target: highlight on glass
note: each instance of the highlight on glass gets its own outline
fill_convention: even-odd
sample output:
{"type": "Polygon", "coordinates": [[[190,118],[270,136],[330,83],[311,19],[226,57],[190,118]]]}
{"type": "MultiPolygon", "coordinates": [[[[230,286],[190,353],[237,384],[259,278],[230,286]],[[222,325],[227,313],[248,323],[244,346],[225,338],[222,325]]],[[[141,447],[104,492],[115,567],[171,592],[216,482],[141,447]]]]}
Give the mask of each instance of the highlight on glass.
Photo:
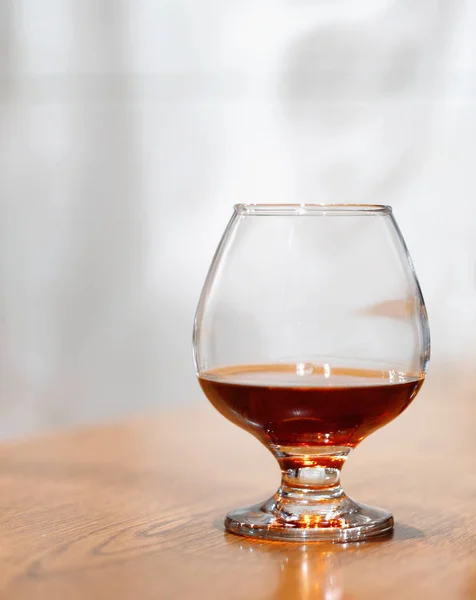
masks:
{"type": "Polygon", "coordinates": [[[281,486],[272,497],[258,504],[228,513],[225,522],[226,530],[237,534],[275,540],[307,540],[356,541],[391,532],[394,517],[385,510],[361,504],[348,497],[340,485],[340,472],[351,451],[370,434],[396,418],[415,398],[424,380],[430,356],[429,328],[425,306],[408,250],[389,206],[379,205],[255,205],[237,204],[213,259],[197,308],[193,341],[195,366],[200,386],[211,403],[224,416],[259,439],[276,457],[282,472],[281,486]]]}

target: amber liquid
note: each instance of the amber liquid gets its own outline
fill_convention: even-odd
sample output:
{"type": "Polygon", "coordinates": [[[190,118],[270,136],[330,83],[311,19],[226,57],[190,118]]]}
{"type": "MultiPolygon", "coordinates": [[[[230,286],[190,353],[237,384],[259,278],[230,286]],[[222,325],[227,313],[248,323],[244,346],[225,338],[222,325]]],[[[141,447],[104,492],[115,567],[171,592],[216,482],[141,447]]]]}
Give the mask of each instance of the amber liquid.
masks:
{"type": "Polygon", "coordinates": [[[394,371],[371,370],[344,368],[317,367],[311,365],[277,364],[273,365],[249,365],[216,369],[200,374],[199,381],[202,389],[215,408],[228,419],[256,436],[267,445],[284,446],[354,446],[371,433],[397,417],[410,403],[416,395],[423,381],[423,377],[394,371]]]}

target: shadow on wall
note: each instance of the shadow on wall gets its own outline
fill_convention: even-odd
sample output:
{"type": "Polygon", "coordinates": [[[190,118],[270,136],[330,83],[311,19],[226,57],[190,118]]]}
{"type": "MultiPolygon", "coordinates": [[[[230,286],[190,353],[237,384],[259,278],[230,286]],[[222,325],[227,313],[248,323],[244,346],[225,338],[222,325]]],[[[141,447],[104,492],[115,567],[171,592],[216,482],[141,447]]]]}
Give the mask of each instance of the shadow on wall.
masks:
{"type": "Polygon", "coordinates": [[[397,203],[402,188],[410,185],[421,169],[426,157],[438,109],[434,99],[443,86],[442,75],[435,67],[441,59],[442,34],[449,31],[448,22],[454,11],[445,6],[426,3],[398,2],[372,19],[350,21],[343,15],[339,22],[324,23],[301,34],[285,53],[285,64],[280,94],[289,126],[288,134],[292,145],[300,196],[309,201],[316,197],[328,202],[397,203]]]}

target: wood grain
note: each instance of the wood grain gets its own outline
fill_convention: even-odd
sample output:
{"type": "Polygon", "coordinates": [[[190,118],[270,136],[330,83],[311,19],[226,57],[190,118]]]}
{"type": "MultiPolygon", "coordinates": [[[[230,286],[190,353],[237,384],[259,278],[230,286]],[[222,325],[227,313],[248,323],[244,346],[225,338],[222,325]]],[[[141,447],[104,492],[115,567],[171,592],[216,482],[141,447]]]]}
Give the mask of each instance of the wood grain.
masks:
{"type": "Polygon", "coordinates": [[[279,478],[275,461],[257,441],[216,414],[204,399],[201,409],[153,415],[129,422],[62,433],[6,445],[0,448],[0,597],[11,599],[186,599],[339,599],[352,600],[395,599],[476,599],[476,376],[471,371],[445,372],[434,368],[417,400],[400,418],[371,437],[354,452],[344,471],[343,482],[348,493],[360,501],[392,509],[397,523],[393,538],[361,544],[343,545],[258,542],[224,533],[222,519],[226,510],[264,499],[276,489],[279,478]]]}

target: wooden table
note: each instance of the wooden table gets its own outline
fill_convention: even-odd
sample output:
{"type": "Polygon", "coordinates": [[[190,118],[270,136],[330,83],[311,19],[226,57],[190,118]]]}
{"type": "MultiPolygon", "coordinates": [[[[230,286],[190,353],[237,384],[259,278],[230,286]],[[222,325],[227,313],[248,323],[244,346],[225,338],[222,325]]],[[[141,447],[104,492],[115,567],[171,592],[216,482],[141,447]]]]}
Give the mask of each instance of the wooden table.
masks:
{"type": "Polygon", "coordinates": [[[468,371],[446,373],[434,368],[417,400],[404,415],[363,443],[346,464],[343,480],[347,492],[359,500],[392,509],[397,523],[393,538],[356,545],[305,544],[254,541],[224,533],[221,520],[228,509],[260,500],[273,493],[278,483],[278,469],[271,455],[253,438],[227,422],[203,401],[201,408],[156,415],[119,424],[85,429],[4,445],[0,451],[1,510],[0,515],[0,597],[10,599],[195,599],[399,599],[476,599],[476,377],[468,371]]]}

